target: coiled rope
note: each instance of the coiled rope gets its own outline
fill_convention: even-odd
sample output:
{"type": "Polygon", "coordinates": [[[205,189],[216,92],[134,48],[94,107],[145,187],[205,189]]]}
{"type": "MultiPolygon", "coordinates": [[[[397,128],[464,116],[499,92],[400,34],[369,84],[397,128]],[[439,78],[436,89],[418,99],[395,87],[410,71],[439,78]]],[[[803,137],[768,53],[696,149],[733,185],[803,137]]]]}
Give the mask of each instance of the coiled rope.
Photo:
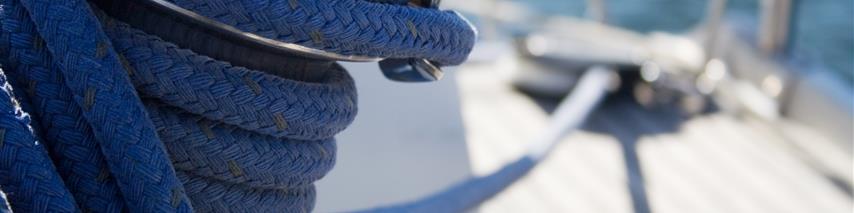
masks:
{"type": "MultiPolygon", "coordinates": [[[[83,0],[2,0],[0,11],[0,57],[4,68],[0,77],[0,186],[7,196],[12,210],[24,212],[76,212],[80,211],[113,212],[127,211],[186,212],[252,211],[257,212],[305,212],[314,208],[314,183],[331,169],[335,160],[335,135],[351,122],[356,112],[356,93],[351,77],[337,63],[311,69],[323,69],[327,74],[317,81],[307,82],[284,78],[228,64],[173,45],[103,15],[83,0]]],[[[436,10],[408,7],[400,0],[226,0],[184,1],[176,0],[176,4],[246,31],[281,40],[339,53],[402,58],[426,58],[448,66],[462,62],[472,47],[474,35],[465,22],[454,15],[436,10]]],[[[287,70],[294,72],[309,72],[313,70],[287,70]]]]}

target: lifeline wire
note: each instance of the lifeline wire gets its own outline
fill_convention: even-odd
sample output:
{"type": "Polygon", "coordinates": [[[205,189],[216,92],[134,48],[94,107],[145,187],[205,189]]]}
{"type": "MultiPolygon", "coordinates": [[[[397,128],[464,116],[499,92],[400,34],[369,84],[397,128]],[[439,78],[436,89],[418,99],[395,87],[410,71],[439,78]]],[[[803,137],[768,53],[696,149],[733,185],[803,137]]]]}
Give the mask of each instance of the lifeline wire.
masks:
{"type": "MultiPolygon", "coordinates": [[[[351,77],[337,63],[312,69],[324,69],[327,74],[315,82],[303,82],[230,65],[179,47],[104,16],[84,0],[0,0],[0,58],[4,68],[0,75],[0,184],[12,210],[23,212],[140,211],[172,212],[269,211],[304,212],[313,209],[315,195],[313,182],[325,175],[335,163],[335,135],[351,122],[356,112],[356,93],[351,77]]],[[[175,1],[178,5],[244,30],[268,37],[344,54],[364,54],[395,58],[425,58],[449,65],[463,62],[474,41],[474,32],[460,27],[467,24],[455,15],[440,11],[402,6],[398,0],[209,0],[205,1],[175,1]]]]}

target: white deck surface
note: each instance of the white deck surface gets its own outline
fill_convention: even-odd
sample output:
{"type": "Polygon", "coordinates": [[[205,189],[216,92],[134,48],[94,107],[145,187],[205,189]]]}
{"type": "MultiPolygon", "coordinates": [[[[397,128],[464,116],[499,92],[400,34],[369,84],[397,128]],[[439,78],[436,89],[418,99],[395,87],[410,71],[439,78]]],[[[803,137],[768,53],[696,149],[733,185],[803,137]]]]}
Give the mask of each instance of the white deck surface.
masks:
{"type": "MultiPolygon", "coordinates": [[[[852,183],[852,160],[850,156],[807,128],[785,123],[775,124],[719,113],[683,120],[673,113],[665,111],[646,111],[629,101],[619,99],[606,101],[593,115],[582,130],[570,135],[547,160],[506,191],[479,207],[480,212],[782,212],[853,212],[852,197],[830,180],[852,183]]],[[[526,142],[544,129],[547,119],[547,113],[531,99],[512,89],[499,73],[509,65],[475,65],[461,68],[458,77],[472,165],[475,174],[484,174],[521,155],[526,142]]]]}
{"type": "MultiPolygon", "coordinates": [[[[786,122],[766,122],[751,118],[719,113],[684,119],[668,111],[647,111],[625,98],[613,98],[602,104],[581,130],[572,134],[540,165],[521,181],[475,210],[479,212],[661,212],[668,213],[691,212],[742,212],[849,213],[854,211],[852,196],[832,181],[851,185],[854,167],[850,154],[831,143],[809,128],[786,122]]],[[[500,63],[483,64],[471,63],[448,73],[443,81],[427,84],[401,84],[385,80],[373,64],[347,64],[359,88],[359,115],[351,127],[339,136],[338,164],[329,175],[318,183],[317,212],[336,212],[361,209],[412,200],[437,191],[469,176],[486,174],[521,155],[527,142],[545,128],[548,115],[543,106],[513,89],[505,78],[514,64],[500,63]]]]}

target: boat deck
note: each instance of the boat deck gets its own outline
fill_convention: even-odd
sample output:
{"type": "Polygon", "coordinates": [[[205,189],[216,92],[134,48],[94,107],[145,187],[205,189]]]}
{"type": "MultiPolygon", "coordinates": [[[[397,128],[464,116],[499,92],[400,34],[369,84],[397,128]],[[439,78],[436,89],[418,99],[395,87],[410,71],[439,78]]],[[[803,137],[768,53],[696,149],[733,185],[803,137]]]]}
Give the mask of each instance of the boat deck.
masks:
{"type": "MultiPolygon", "coordinates": [[[[852,164],[850,153],[837,148],[809,129],[782,121],[772,123],[745,116],[738,116],[721,112],[687,118],[672,110],[646,110],[627,97],[614,96],[603,102],[580,130],[573,133],[540,165],[527,176],[479,208],[479,212],[851,212],[854,207],[851,194],[852,164]]],[[[557,101],[535,100],[513,89],[500,73],[502,66],[481,64],[462,67],[457,75],[471,167],[475,175],[487,174],[522,154],[526,143],[546,127],[549,110],[557,101]]]]}
{"type": "MultiPolygon", "coordinates": [[[[851,212],[854,207],[851,192],[853,164],[851,154],[809,128],[785,121],[770,122],[752,117],[720,112],[687,118],[672,110],[646,110],[627,97],[613,96],[604,101],[580,130],[569,135],[545,161],[524,178],[479,208],[479,212],[753,212],[851,212]]],[[[339,136],[338,163],[333,171],[318,183],[317,212],[337,212],[364,209],[409,201],[434,193],[473,175],[485,175],[524,153],[527,143],[546,128],[549,112],[558,100],[534,99],[514,89],[509,82],[512,60],[496,60],[500,63],[470,63],[452,70],[444,81],[428,84],[401,84],[385,80],[375,66],[366,64],[347,64],[357,81],[360,94],[360,113],[353,125],[339,136]]]]}

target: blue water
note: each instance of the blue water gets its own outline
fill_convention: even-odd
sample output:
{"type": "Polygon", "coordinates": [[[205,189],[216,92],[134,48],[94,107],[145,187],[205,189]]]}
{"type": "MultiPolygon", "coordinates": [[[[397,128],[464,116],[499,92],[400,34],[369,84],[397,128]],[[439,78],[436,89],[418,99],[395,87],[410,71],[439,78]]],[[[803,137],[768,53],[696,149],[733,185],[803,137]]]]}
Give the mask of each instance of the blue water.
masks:
{"type": "MultiPolygon", "coordinates": [[[[795,55],[825,66],[850,85],[854,85],[854,0],[801,0],[800,6],[796,9],[798,14],[793,45],[793,51],[795,55]]],[[[680,32],[685,31],[702,21],[706,11],[707,0],[605,0],[607,9],[609,23],[641,32],[656,31],[680,32]]],[[[526,3],[543,12],[555,15],[584,16],[585,0],[514,0],[526,3]]],[[[756,0],[729,0],[728,9],[728,14],[740,14],[755,19],[758,4],[756,0]]]]}

